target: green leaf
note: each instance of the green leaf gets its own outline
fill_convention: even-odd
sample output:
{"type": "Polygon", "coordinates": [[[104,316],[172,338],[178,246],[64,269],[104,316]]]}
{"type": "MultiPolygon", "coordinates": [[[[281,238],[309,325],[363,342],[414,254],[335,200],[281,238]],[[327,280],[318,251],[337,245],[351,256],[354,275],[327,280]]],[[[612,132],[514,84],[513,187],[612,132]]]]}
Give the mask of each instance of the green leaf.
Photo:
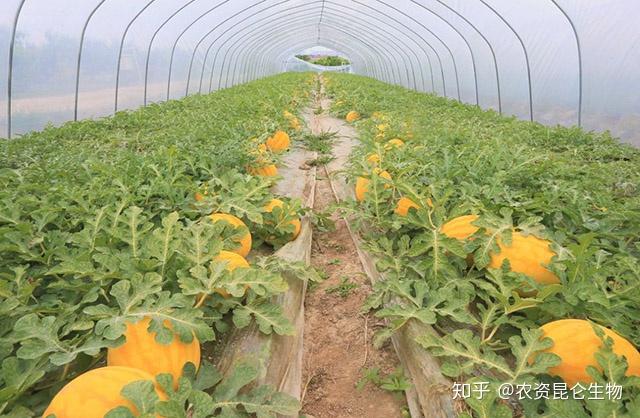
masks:
{"type": "Polygon", "coordinates": [[[203,321],[203,312],[191,306],[193,301],[180,294],[171,295],[167,292],[161,291],[159,285],[161,279],[157,274],[135,275],[131,281],[123,280],[112,287],[111,294],[116,298],[119,308],[110,308],[104,304],[85,308],[83,312],[98,319],[95,329],[96,334],[111,340],[119,337],[124,333],[126,322],[134,323],[147,317],[151,318],[150,331],[155,332],[157,341],[162,344],[170,343],[175,332],[182,342],[191,342],[195,334],[200,342],[210,341],[214,338],[213,330],[203,321]],[[165,324],[165,320],[171,323],[171,330],[165,324]]]}
{"type": "Polygon", "coordinates": [[[546,373],[549,368],[556,366],[561,363],[561,358],[555,354],[549,353],[541,353],[541,351],[547,350],[553,346],[553,341],[549,338],[543,338],[543,332],[539,329],[523,329],[520,336],[513,336],[509,338],[509,342],[511,349],[516,361],[512,377],[512,381],[520,380],[524,376],[541,374],[546,373]]]}
{"type": "Polygon", "coordinates": [[[585,412],[583,407],[580,402],[572,399],[558,400],[551,399],[544,401],[547,407],[543,413],[538,416],[541,418],[589,418],[589,414],[585,412]]]}
{"type": "Polygon", "coordinates": [[[136,416],[153,417],[156,410],[156,405],[159,400],[158,394],[156,392],[153,382],[140,380],[132,382],[124,386],[121,391],[122,396],[131,402],[137,410],[138,414],[134,415],[129,408],[120,406],[113,409],[107,413],[106,418],[128,418],[136,416]]]}
{"type": "Polygon", "coordinates": [[[197,374],[196,379],[193,385],[194,389],[199,390],[207,390],[215,386],[222,380],[222,376],[220,372],[210,363],[206,361],[203,361],[197,374]]]}
{"type": "Polygon", "coordinates": [[[427,334],[417,337],[416,340],[420,345],[431,352],[434,356],[449,358],[454,358],[446,363],[452,365],[457,364],[456,368],[451,370],[459,370],[460,373],[469,374],[477,367],[487,369],[499,374],[507,378],[514,378],[514,373],[504,359],[486,347],[482,346],[479,338],[475,336],[471,330],[455,330],[451,334],[441,337],[431,334],[427,334]]]}
{"type": "Polygon", "coordinates": [[[213,393],[213,396],[216,401],[223,401],[230,400],[237,396],[240,390],[258,377],[259,373],[258,367],[247,362],[241,362],[234,366],[231,372],[215,389],[213,393]]]}
{"type": "Polygon", "coordinates": [[[233,311],[233,322],[236,327],[243,328],[249,325],[253,316],[261,332],[267,334],[274,332],[279,335],[293,335],[295,330],[289,320],[284,317],[281,306],[262,299],[258,299],[244,305],[238,305],[233,311]]]}
{"type": "Polygon", "coordinates": [[[179,216],[177,212],[173,212],[162,219],[162,227],[154,229],[152,233],[144,238],[144,253],[157,259],[160,263],[160,268],[159,275],[164,278],[169,261],[176,251],[179,246],[179,240],[176,235],[180,232],[182,225],[178,222],[179,216]]]}
{"type": "Polygon", "coordinates": [[[513,416],[512,412],[508,406],[502,403],[498,399],[497,385],[495,381],[484,379],[486,378],[473,378],[464,383],[470,383],[472,386],[477,383],[489,382],[488,388],[489,390],[481,397],[474,394],[470,397],[464,399],[465,403],[474,411],[474,417],[481,418],[512,418],[513,416]]]}

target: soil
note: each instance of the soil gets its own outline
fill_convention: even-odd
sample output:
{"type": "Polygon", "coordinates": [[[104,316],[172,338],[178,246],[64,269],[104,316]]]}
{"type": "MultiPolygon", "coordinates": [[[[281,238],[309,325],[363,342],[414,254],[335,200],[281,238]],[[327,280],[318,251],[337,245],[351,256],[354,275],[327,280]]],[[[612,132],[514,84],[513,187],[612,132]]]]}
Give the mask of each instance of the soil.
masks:
{"type": "MultiPolygon", "coordinates": [[[[382,321],[369,314],[362,313],[362,306],[371,289],[368,277],[364,273],[345,221],[334,213],[332,217],[336,227],[334,231],[325,232],[314,230],[311,261],[313,267],[326,273],[327,279],[308,290],[305,305],[305,321],[303,389],[302,397],[303,407],[302,413],[308,417],[323,418],[344,418],[348,417],[385,418],[402,417],[405,404],[403,392],[392,393],[369,383],[359,390],[356,385],[367,368],[378,367],[382,376],[391,373],[398,367],[398,360],[390,343],[378,350],[372,346],[373,333],[383,325],[382,321]],[[345,278],[355,286],[343,295],[336,291],[330,292],[345,278]]],[[[334,196],[324,168],[319,166],[315,197],[314,212],[322,212],[335,202],[334,196]]],[[[338,126],[341,122],[326,115],[312,116],[323,118],[323,124],[338,126]]],[[[311,128],[319,126],[318,121],[312,121],[311,128]]]]}

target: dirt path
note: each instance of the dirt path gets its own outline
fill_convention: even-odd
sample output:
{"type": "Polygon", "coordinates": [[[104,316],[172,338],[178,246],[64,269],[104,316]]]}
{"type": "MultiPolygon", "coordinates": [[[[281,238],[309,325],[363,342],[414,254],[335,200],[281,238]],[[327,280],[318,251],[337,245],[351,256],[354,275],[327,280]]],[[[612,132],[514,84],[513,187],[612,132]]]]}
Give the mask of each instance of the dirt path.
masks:
{"type": "MultiPolygon", "coordinates": [[[[396,369],[398,362],[392,347],[386,346],[379,350],[372,347],[372,335],[383,324],[371,315],[362,314],[361,307],[370,290],[369,280],[363,272],[356,249],[344,221],[333,213],[332,218],[336,224],[335,231],[326,232],[314,231],[311,260],[312,266],[325,273],[327,279],[309,290],[306,298],[304,351],[303,394],[303,412],[307,417],[324,418],[344,418],[348,417],[385,418],[402,417],[405,403],[402,393],[390,393],[369,382],[361,389],[356,387],[365,370],[378,367],[381,375],[388,375],[396,369]]],[[[343,167],[355,138],[355,131],[341,121],[326,114],[309,114],[306,121],[314,134],[331,131],[340,133],[333,146],[335,159],[326,167],[318,167],[314,211],[322,212],[336,201],[327,175],[343,167]]],[[[325,98],[321,103],[323,109],[328,109],[329,103],[325,98]]]]}

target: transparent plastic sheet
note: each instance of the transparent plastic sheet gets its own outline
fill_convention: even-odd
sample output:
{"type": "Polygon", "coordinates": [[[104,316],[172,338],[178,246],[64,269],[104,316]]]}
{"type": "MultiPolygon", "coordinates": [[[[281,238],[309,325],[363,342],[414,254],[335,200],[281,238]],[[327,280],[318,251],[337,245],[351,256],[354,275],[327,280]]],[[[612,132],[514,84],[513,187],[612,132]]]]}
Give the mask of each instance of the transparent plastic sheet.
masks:
{"type": "MultiPolygon", "coordinates": [[[[329,2],[315,1],[307,1],[305,2],[286,2],[287,6],[286,13],[281,13],[280,18],[281,22],[284,18],[284,24],[289,23],[294,17],[297,18],[302,14],[305,18],[304,14],[308,15],[310,23],[309,28],[314,35],[317,31],[315,21],[319,21],[321,15],[324,15],[325,19],[323,23],[327,23],[329,14],[345,13],[346,9],[342,8],[338,11],[338,5],[336,6],[336,10],[329,12],[329,2]]],[[[275,7],[273,7],[260,16],[258,21],[254,23],[247,20],[244,27],[253,32],[257,32],[261,30],[264,19],[269,18],[275,14],[278,14],[275,7]]],[[[273,38],[277,38],[283,31],[280,26],[280,21],[278,26],[274,24],[274,29],[272,37],[265,37],[264,42],[265,45],[269,45],[273,38]]],[[[383,49],[387,47],[388,54],[395,55],[392,49],[388,49],[388,44],[384,38],[380,38],[375,35],[376,31],[373,30],[374,35],[370,35],[378,40],[378,47],[383,49]]],[[[223,62],[215,61],[215,65],[220,65],[221,69],[226,64],[226,60],[222,59],[223,62]]],[[[224,40],[220,45],[223,45],[228,41],[224,40]]],[[[342,22],[342,24],[349,23],[348,20],[342,22]]],[[[343,38],[343,36],[338,33],[338,37],[343,38]]],[[[396,33],[390,36],[398,36],[396,33]]],[[[355,33],[362,32],[361,29],[355,33]]],[[[348,19],[348,15],[344,18],[348,19]]],[[[348,25],[345,29],[349,29],[348,25]]],[[[228,70],[225,67],[225,72],[228,70]]]]}
{"type": "MultiPolygon", "coordinates": [[[[275,30],[288,22],[287,14],[282,7],[289,2],[278,1],[267,4],[257,3],[252,7],[247,7],[241,10],[218,28],[213,28],[214,30],[202,39],[201,50],[200,54],[204,57],[202,63],[193,69],[193,77],[191,81],[194,85],[200,85],[199,90],[211,91],[220,88],[229,84],[229,78],[228,71],[223,72],[223,68],[227,70],[233,60],[233,51],[236,46],[241,47],[243,43],[247,43],[252,35],[256,35],[265,29],[272,28],[276,34],[275,30]],[[200,77],[201,82],[197,83],[200,77]]],[[[290,6],[290,13],[306,17],[315,9],[308,7],[300,7],[299,2],[294,2],[290,6]]]]}
{"type": "MultiPolygon", "coordinates": [[[[640,4],[633,0],[522,0],[518,3],[507,0],[173,0],[91,0],[77,4],[68,0],[35,1],[25,0],[16,31],[12,89],[12,121],[13,135],[69,120],[110,115],[116,109],[131,109],[149,103],[213,90],[283,70],[297,44],[307,46],[317,45],[322,32],[324,45],[332,43],[353,57],[353,71],[389,82],[454,98],[525,119],[533,118],[543,123],[571,125],[581,122],[586,129],[607,130],[627,141],[640,146],[640,98],[633,91],[640,78],[640,31],[637,26],[640,4]],[[297,9],[307,22],[287,24],[297,9]],[[84,38],[79,75],[77,71],[79,46],[84,38]],[[274,17],[272,27],[262,27],[267,15],[274,17]]],[[[7,132],[9,37],[20,0],[5,0],[0,11],[0,85],[4,93],[0,99],[0,132],[7,132]]]]}
{"type": "MultiPolygon", "coordinates": [[[[105,65],[113,71],[106,77],[100,77],[87,68],[93,64],[92,50],[88,48],[84,55],[81,70],[81,87],[79,113],[83,117],[93,117],[107,115],[117,110],[133,109],[150,102],[146,97],[156,92],[155,100],[166,100],[167,81],[172,43],[178,35],[170,33],[172,24],[179,23],[181,16],[185,26],[194,19],[188,12],[190,7],[195,1],[187,1],[181,4],[171,0],[146,0],[131,2],[124,0],[109,0],[100,8],[87,32],[88,39],[99,39],[105,44],[111,46],[108,53],[109,59],[105,65]],[[100,97],[100,106],[90,106],[91,99],[100,97]]],[[[183,59],[184,52],[179,50],[174,55],[183,59]]]]}
{"type": "Polygon", "coordinates": [[[210,20],[215,22],[221,18],[217,11],[228,4],[228,0],[205,1],[199,0],[189,0],[176,3],[172,2],[171,6],[158,13],[158,18],[153,28],[148,34],[147,50],[145,52],[145,76],[143,96],[143,103],[157,102],[166,100],[174,90],[178,96],[183,95],[186,88],[186,73],[185,66],[180,64],[190,61],[191,51],[195,42],[191,32],[196,30],[210,20]]]}
{"type": "Polygon", "coordinates": [[[559,3],[571,17],[579,34],[582,49],[583,73],[583,125],[586,130],[611,131],[612,135],[620,137],[624,141],[640,147],[640,95],[637,90],[640,83],[640,2],[629,0],[604,0],[596,2],[587,2],[576,0],[563,0],[559,3]]]}
{"type": "MultiPolygon", "coordinates": [[[[332,39],[340,39],[344,38],[344,41],[338,41],[340,42],[344,42],[343,45],[348,45],[349,42],[358,42],[358,32],[349,34],[349,33],[341,29],[341,24],[337,21],[334,23],[332,19],[330,20],[327,14],[327,22],[320,33],[320,40],[324,42],[328,42],[332,39]]],[[[388,53],[389,49],[388,47],[377,46],[378,54],[379,57],[383,57],[388,53]]],[[[305,46],[310,46],[314,44],[313,42],[317,42],[319,38],[316,38],[315,33],[311,33],[310,42],[305,46]]],[[[276,52],[279,50],[268,45],[264,45],[270,52],[276,52]]],[[[357,58],[357,53],[353,55],[357,58]]],[[[277,44],[274,46],[283,46],[277,44]]],[[[362,45],[366,48],[366,44],[362,45]]],[[[304,31],[304,26],[301,30],[304,31]]],[[[368,42],[367,40],[362,42],[368,42]]]]}
{"type": "MultiPolygon", "coordinates": [[[[440,6],[444,13],[444,8],[452,15],[458,13],[470,22],[467,26],[473,30],[473,27],[487,39],[486,44],[491,46],[495,55],[498,69],[498,78],[500,86],[500,95],[503,114],[514,115],[523,119],[529,119],[530,115],[528,103],[529,93],[528,89],[526,60],[521,46],[517,38],[497,13],[491,10],[487,5],[494,7],[490,2],[486,4],[479,0],[470,1],[456,0],[435,1],[430,1],[434,6],[440,6]]],[[[494,104],[498,96],[497,81],[492,83],[496,88],[487,91],[495,97],[494,104]]],[[[492,51],[487,47],[490,55],[484,54],[485,60],[489,60],[492,51]]]]}
{"type": "MultiPolygon", "coordinates": [[[[377,69],[373,64],[374,62],[372,57],[362,51],[353,50],[344,45],[340,45],[328,40],[323,40],[321,41],[327,45],[319,45],[322,46],[329,47],[347,52],[346,56],[351,61],[349,72],[361,74],[369,76],[374,76],[377,69]]],[[[289,57],[303,49],[318,45],[311,39],[300,43],[299,43],[279,54],[276,60],[283,59],[283,65],[279,71],[285,71],[289,61],[285,58],[289,57]]]]}
{"type": "MultiPolygon", "coordinates": [[[[397,62],[397,58],[394,54],[389,52],[389,47],[384,45],[380,45],[374,46],[370,44],[368,44],[371,49],[378,49],[378,51],[387,50],[386,54],[387,55],[383,54],[382,55],[378,54],[379,58],[383,60],[387,59],[392,58],[392,60],[397,62]]],[[[349,37],[344,34],[346,33],[338,33],[337,39],[347,38],[344,40],[349,40],[349,37]]],[[[367,49],[367,44],[365,43],[365,48],[363,49],[367,49]]],[[[293,38],[297,39],[298,37],[297,36],[293,36],[293,38]]],[[[364,42],[367,42],[362,39],[360,39],[360,41],[364,42]]],[[[268,42],[264,44],[268,46],[268,42]]],[[[381,43],[386,45],[386,42],[381,43]]],[[[326,13],[327,16],[330,13],[326,13]]],[[[315,31],[315,27],[313,31],[314,33],[315,31]]],[[[389,63],[385,63],[386,66],[389,63]]],[[[386,69],[389,69],[388,65],[386,69]]],[[[398,74],[397,70],[395,74],[398,74]]],[[[323,27],[325,26],[323,23],[323,27]]],[[[396,45],[398,45],[397,42],[396,45]]],[[[326,19],[325,22],[327,21],[326,19]]]]}
{"type": "Polygon", "coordinates": [[[86,1],[76,7],[68,0],[53,0],[46,2],[35,2],[27,0],[21,11],[16,32],[16,41],[14,49],[12,92],[12,130],[14,135],[41,128],[50,123],[59,124],[74,118],[76,72],[77,55],[79,50],[80,38],[84,24],[88,16],[100,1],[86,1]]]}
{"type": "Polygon", "coordinates": [[[14,19],[21,1],[22,0],[6,0],[3,4],[0,14],[0,137],[6,136],[8,129],[7,122],[8,102],[7,98],[8,84],[7,86],[9,71],[8,61],[9,55],[9,50],[11,42],[14,19]]]}
{"type": "MultiPolygon", "coordinates": [[[[517,3],[507,0],[491,0],[490,4],[512,25],[522,39],[526,47],[530,64],[533,108],[533,118],[537,121],[550,125],[578,125],[578,107],[579,79],[577,54],[574,35],[567,20],[551,1],[540,2],[539,0],[522,0],[517,3]],[[528,13],[521,13],[524,8],[528,13]]],[[[520,102],[519,107],[524,106],[520,102]]]]}
{"type": "MultiPolygon", "coordinates": [[[[366,52],[366,50],[350,50],[348,43],[338,43],[330,41],[325,38],[320,40],[328,46],[332,46],[338,49],[341,49],[350,54],[349,57],[353,60],[353,67],[357,72],[358,64],[355,58],[362,58],[363,67],[365,70],[358,73],[363,74],[369,74],[380,79],[389,81],[383,60],[374,52],[366,52]]],[[[301,42],[295,43],[293,47],[277,55],[276,62],[289,56],[297,50],[315,45],[316,39],[311,37],[301,42]]],[[[273,72],[278,72],[283,70],[283,67],[276,67],[273,72]]]]}
{"type": "MultiPolygon", "coordinates": [[[[125,0],[111,0],[102,4],[93,16],[87,28],[80,69],[78,100],[78,119],[91,118],[109,115],[115,111],[116,93],[119,103],[118,110],[128,106],[122,104],[130,101],[135,94],[140,80],[131,81],[125,78],[132,72],[140,74],[141,70],[141,64],[136,58],[135,49],[140,47],[142,39],[136,32],[135,18],[142,10],[146,10],[153,5],[154,1],[132,2],[125,0]]],[[[127,107],[133,107],[139,103],[133,102],[127,107]]]]}
{"type": "MultiPolygon", "coordinates": [[[[272,29],[271,31],[251,31],[248,35],[244,35],[239,39],[235,41],[233,46],[229,47],[232,51],[230,55],[233,62],[233,68],[240,68],[242,73],[252,69],[263,68],[263,65],[258,62],[267,57],[265,50],[270,51],[269,58],[279,61],[279,58],[273,58],[273,54],[278,50],[271,46],[285,47],[292,42],[286,42],[287,36],[283,36],[272,29]],[[242,38],[247,40],[236,47],[236,45],[242,38]],[[238,65],[238,60],[243,62],[238,65]]],[[[318,40],[315,30],[309,31],[309,23],[312,23],[318,18],[308,17],[303,14],[295,16],[295,19],[290,17],[283,28],[289,35],[299,41],[303,33],[309,37],[309,44],[305,42],[305,46],[310,46],[315,44],[318,40]]],[[[225,74],[230,72],[230,65],[224,69],[225,74]]],[[[337,41],[337,44],[347,47],[348,44],[337,41]]],[[[326,40],[330,43],[336,43],[335,40],[326,40]]],[[[243,34],[233,34],[234,36],[243,34]]],[[[237,77],[232,77],[233,81],[237,77]]]]}
{"type": "MultiPolygon", "coordinates": [[[[459,38],[467,47],[462,49],[461,54],[470,56],[471,62],[471,71],[475,71],[475,79],[477,79],[478,99],[477,103],[482,107],[501,111],[499,88],[498,58],[494,56],[493,46],[483,32],[478,29],[471,16],[466,16],[460,12],[458,5],[454,4],[450,5],[441,0],[428,2],[420,2],[420,6],[430,14],[432,19],[443,21],[445,25],[450,26],[450,35],[459,38]]],[[[463,87],[465,97],[469,97],[468,87],[463,87]]],[[[419,3],[413,1],[410,3],[419,3]]]]}
{"type": "MultiPolygon", "coordinates": [[[[298,41],[294,43],[292,47],[277,55],[272,61],[284,63],[281,65],[277,65],[270,71],[279,72],[284,70],[284,64],[287,58],[301,49],[313,46],[317,44],[318,40],[317,36],[306,36],[308,37],[297,36],[298,41]]],[[[326,44],[326,46],[342,50],[348,53],[351,59],[353,64],[352,68],[358,68],[358,59],[365,66],[367,62],[372,63],[374,58],[367,53],[363,53],[357,50],[351,50],[348,43],[333,40],[329,40],[322,36],[320,39],[321,44],[326,44]]],[[[266,54],[258,54],[257,58],[253,60],[249,59],[245,65],[249,68],[254,67],[261,68],[269,57],[276,52],[266,50],[266,54]]],[[[280,48],[276,47],[272,48],[277,52],[280,48]]]]}
{"type": "MultiPolygon", "coordinates": [[[[394,22],[401,22],[406,24],[413,30],[414,36],[420,36],[422,43],[427,45],[427,50],[430,54],[434,74],[434,78],[439,85],[435,90],[438,94],[475,104],[475,86],[470,55],[463,41],[452,28],[431,11],[431,6],[404,0],[396,2],[377,0],[368,0],[369,6],[378,8],[394,22]]],[[[427,61],[422,65],[428,65],[427,61]]]]}

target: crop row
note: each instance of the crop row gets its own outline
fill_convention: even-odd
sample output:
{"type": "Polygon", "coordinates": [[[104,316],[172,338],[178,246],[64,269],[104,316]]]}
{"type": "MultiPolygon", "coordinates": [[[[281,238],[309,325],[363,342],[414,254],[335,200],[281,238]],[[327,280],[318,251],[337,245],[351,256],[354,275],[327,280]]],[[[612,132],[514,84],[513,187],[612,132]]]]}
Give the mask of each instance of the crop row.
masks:
{"type": "Polygon", "coordinates": [[[328,94],[333,98],[332,112],[357,126],[362,143],[352,156],[350,172],[358,201],[344,207],[362,228],[368,249],[378,257],[378,267],[385,277],[365,306],[389,321],[389,327],[378,336],[382,341],[410,321],[417,321],[434,329],[416,341],[440,360],[442,374],[458,382],[488,382],[491,388],[489,396],[465,399],[468,416],[496,417],[525,416],[599,417],[626,416],[640,407],[640,324],[640,171],[640,152],[603,134],[588,133],[577,128],[549,127],[498,115],[494,112],[356,76],[335,74],[325,76],[328,94]],[[560,382],[587,388],[595,384],[616,383],[624,388],[619,398],[602,400],[518,398],[499,399],[495,389],[502,383],[552,386],[560,382]]]}
{"type": "Polygon", "coordinates": [[[111,418],[143,414],[200,417],[257,413],[263,416],[297,412],[297,401],[265,386],[239,391],[260,375],[259,364],[245,363],[223,374],[201,358],[211,352],[211,342],[232,327],[244,327],[254,320],[263,333],[291,334],[293,329],[271,297],[288,290],[280,270],[294,267],[272,257],[254,255],[247,261],[250,250],[265,242],[277,248],[295,237],[300,229],[300,203],[271,195],[270,188],[276,179],[279,154],[289,148],[289,133],[295,138],[302,126],[295,114],[306,101],[309,76],[290,74],[254,82],[206,96],[191,97],[118,114],[102,120],[71,123],[0,144],[0,364],[0,415],[14,417],[41,415],[55,414],[58,418],[103,416],[108,410],[111,418]]]}

